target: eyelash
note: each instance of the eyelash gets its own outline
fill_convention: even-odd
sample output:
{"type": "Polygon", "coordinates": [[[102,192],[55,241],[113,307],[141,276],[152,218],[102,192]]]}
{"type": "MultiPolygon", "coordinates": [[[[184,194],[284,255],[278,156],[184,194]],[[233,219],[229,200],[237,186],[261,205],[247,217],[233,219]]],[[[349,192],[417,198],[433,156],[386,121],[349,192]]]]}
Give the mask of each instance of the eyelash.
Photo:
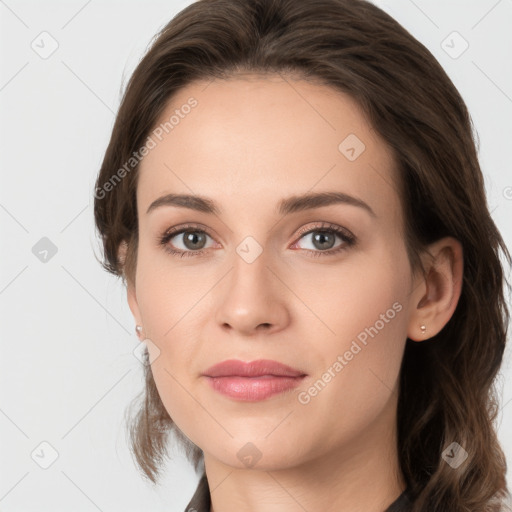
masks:
{"type": "MultiPolygon", "coordinates": [[[[327,223],[322,223],[318,225],[301,229],[298,234],[297,242],[304,236],[314,232],[329,233],[338,235],[345,243],[336,248],[325,251],[305,249],[302,250],[312,253],[312,257],[329,256],[337,254],[355,245],[357,240],[349,231],[336,225],[327,223]]],[[[186,251],[172,249],[168,244],[169,240],[174,237],[185,232],[195,232],[204,233],[213,238],[212,236],[204,226],[196,225],[186,225],[175,228],[171,228],[165,231],[158,239],[159,244],[169,253],[174,256],[185,257],[195,257],[207,252],[208,248],[195,251],[190,250],[186,251]]]]}

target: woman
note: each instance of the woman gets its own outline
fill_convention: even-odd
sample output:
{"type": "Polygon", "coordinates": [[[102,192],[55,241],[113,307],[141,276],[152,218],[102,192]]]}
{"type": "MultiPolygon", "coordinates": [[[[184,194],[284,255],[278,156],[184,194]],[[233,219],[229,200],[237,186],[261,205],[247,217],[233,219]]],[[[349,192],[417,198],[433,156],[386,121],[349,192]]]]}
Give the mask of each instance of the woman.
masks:
{"type": "Polygon", "coordinates": [[[139,339],[145,343],[145,398],[130,428],[134,456],[146,476],[156,483],[171,431],[178,437],[202,477],[187,511],[248,511],[343,510],[375,512],[502,511],[507,494],[504,457],[494,429],[497,400],[493,384],[505,349],[508,312],[503,296],[504,275],[499,252],[511,258],[489,213],[468,111],[459,93],[431,53],[392,18],[371,3],[360,0],[199,0],[182,11],[162,30],[129,81],[96,184],[95,220],[104,245],[104,268],[124,279],[139,339]]]}

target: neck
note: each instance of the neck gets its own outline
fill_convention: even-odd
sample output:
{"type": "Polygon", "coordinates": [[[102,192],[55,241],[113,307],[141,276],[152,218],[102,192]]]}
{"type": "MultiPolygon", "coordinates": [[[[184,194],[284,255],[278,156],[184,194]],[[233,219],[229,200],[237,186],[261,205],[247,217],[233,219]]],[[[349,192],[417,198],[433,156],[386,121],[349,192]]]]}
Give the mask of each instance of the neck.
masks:
{"type": "Polygon", "coordinates": [[[210,488],[212,505],[211,512],[221,512],[232,510],[239,512],[296,512],[300,510],[321,510],[325,512],[337,512],[341,510],[353,512],[383,512],[404,491],[405,486],[399,467],[396,446],[395,408],[391,407],[367,429],[335,449],[330,449],[318,457],[304,461],[301,465],[290,467],[266,468],[267,470],[233,468],[205,453],[205,468],[210,488]]]}

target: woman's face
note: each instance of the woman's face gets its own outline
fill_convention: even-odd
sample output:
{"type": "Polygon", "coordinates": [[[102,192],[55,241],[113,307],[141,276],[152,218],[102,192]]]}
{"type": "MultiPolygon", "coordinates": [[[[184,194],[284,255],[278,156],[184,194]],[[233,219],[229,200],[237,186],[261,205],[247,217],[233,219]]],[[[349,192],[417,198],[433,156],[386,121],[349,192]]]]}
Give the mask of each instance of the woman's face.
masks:
{"type": "Polygon", "coordinates": [[[327,87],[289,78],[253,75],[210,82],[197,82],[179,91],[160,120],[167,127],[156,127],[141,165],[137,192],[139,240],[135,287],[129,287],[129,304],[149,343],[154,379],[166,410],[180,429],[214,461],[241,468],[256,463],[262,469],[293,467],[323,455],[343,452],[346,456],[372,450],[384,438],[393,441],[399,371],[413,306],[410,296],[414,288],[403,237],[403,222],[392,155],[350,98],[327,87]],[[305,377],[220,378],[216,380],[204,375],[212,365],[230,360],[274,360],[298,370],[305,377]],[[170,201],[169,194],[199,196],[215,207],[213,213],[200,202],[170,201]],[[295,200],[303,196],[322,193],[339,194],[337,201],[295,200]],[[286,390],[269,395],[268,388],[281,383],[286,390]],[[214,389],[213,381],[232,394],[228,395],[214,389]],[[187,227],[191,233],[175,234],[187,227]]]}

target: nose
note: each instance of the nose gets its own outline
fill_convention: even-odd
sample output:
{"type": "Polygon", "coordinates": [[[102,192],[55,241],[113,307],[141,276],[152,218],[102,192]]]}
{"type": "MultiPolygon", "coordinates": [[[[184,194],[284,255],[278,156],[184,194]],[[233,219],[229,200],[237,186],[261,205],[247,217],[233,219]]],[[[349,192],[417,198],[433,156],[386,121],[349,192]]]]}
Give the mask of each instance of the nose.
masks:
{"type": "Polygon", "coordinates": [[[278,277],[277,272],[270,267],[265,251],[251,264],[236,254],[233,263],[234,268],[229,273],[222,284],[218,289],[218,295],[216,301],[217,308],[215,314],[217,324],[225,331],[230,331],[247,336],[254,336],[261,332],[274,333],[286,328],[290,319],[290,314],[287,302],[289,295],[288,289],[278,277]]]}

